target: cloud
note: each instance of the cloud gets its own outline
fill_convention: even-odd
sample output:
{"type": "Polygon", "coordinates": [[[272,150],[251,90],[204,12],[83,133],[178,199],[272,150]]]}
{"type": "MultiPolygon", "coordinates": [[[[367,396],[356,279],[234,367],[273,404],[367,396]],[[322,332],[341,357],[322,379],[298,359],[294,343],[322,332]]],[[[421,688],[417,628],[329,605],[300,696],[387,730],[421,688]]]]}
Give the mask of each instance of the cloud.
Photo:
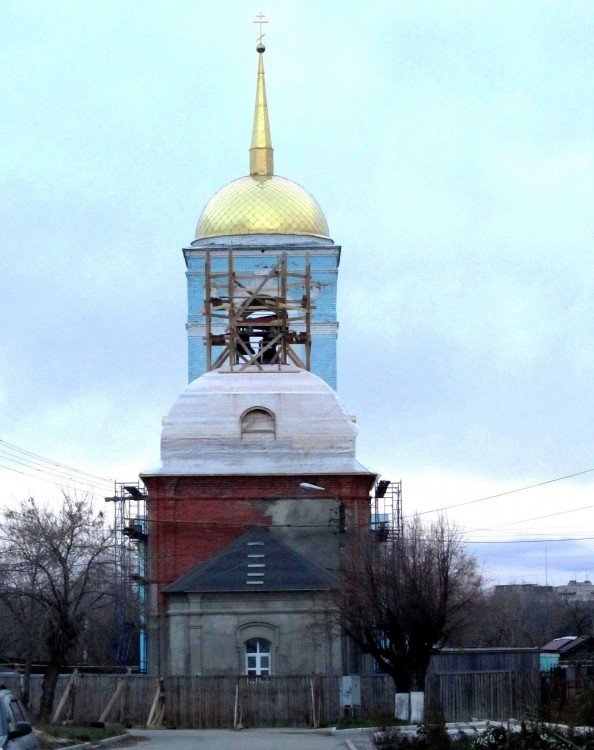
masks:
{"type": "MultiPolygon", "coordinates": [[[[594,141],[591,136],[593,32],[589,2],[500,4],[370,2],[362,9],[308,1],[275,3],[266,32],[266,67],[275,157],[279,172],[305,185],[322,204],[335,239],[343,245],[339,282],[339,390],[348,408],[358,416],[360,459],[385,475],[403,479],[406,514],[590,467],[594,315],[591,195],[594,187],[594,141]]],[[[7,133],[0,144],[3,167],[0,207],[2,271],[2,414],[5,439],[61,461],[116,479],[154,463],[161,418],[185,384],[185,270],[180,247],[189,242],[203,205],[220,186],[247,171],[256,66],[253,7],[224,1],[212,6],[148,1],[141,15],[117,2],[64,2],[58,15],[48,7],[25,0],[7,5],[0,37],[8,67],[0,112],[7,133]]],[[[586,477],[542,493],[451,513],[468,529],[582,505],[591,481],[586,477]]],[[[17,496],[30,477],[3,485],[17,496]]],[[[525,550],[525,576],[538,571],[525,550]]],[[[512,568],[501,558],[502,577],[512,568]]],[[[514,574],[521,577],[522,555],[514,574]]]]}

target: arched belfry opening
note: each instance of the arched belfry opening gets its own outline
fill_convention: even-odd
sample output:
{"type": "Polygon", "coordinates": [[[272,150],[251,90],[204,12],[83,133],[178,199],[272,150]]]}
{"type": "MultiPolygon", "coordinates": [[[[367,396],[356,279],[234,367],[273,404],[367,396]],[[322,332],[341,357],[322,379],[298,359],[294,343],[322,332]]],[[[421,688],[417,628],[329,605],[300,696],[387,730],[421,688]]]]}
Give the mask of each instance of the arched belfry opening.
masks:
{"type": "Polygon", "coordinates": [[[207,250],[205,268],[205,329],[206,363],[208,371],[225,366],[240,372],[251,366],[262,369],[263,365],[284,365],[291,364],[310,371],[311,335],[311,273],[308,253],[302,270],[289,270],[286,253],[281,253],[275,265],[256,274],[253,270],[236,269],[234,253],[230,248],[225,256],[218,254],[214,257],[207,250]]]}
{"type": "Polygon", "coordinates": [[[243,413],[240,420],[241,428],[241,436],[243,440],[256,439],[274,439],[276,434],[276,428],[275,417],[273,413],[267,409],[259,407],[249,409],[243,413]]]}

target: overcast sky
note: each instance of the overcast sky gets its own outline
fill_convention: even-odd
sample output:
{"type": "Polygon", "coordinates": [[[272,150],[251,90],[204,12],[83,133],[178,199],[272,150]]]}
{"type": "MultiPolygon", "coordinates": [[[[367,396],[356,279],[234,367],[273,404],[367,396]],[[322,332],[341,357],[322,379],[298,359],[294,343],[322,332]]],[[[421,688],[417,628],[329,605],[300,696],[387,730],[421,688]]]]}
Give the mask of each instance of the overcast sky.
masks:
{"type": "Polygon", "coordinates": [[[185,268],[181,248],[191,242],[202,207],[219,187],[247,172],[257,65],[255,14],[266,12],[266,74],[276,172],[305,186],[323,207],[334,241],[343,246],[339,280],[339,393],[359,423],[359,460],[387,478],[402,479],[405,515],[448,507],[447,516],[461,526],[491,582],[559,583],[594,576],[594,472],[490,500],[471,501],[593,469],[594,279],[594,20],[591,0],[460,1],[270,2],[268,8],[247,2],[3,0],[0,30],[1,86],[0,191],[0,360],[0,503],[11,504],[33,492],[38,499],[56,496],[55,478],[10,444],[98,477],[69,473],[101,499],[111,487],[97,478],[129,480],[158,462],[160,421],[186,383],[185,268]]]}

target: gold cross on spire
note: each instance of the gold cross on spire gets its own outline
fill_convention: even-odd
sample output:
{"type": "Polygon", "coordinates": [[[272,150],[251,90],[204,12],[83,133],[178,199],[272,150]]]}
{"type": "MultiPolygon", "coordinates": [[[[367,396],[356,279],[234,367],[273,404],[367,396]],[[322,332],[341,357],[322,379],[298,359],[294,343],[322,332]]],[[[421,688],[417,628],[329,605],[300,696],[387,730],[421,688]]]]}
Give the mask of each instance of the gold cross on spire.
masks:
{"type": "Polygon", "coordinates": [[[265,15],[260,12],[256,17],[256,20],[252,22],[259,24],[259,31],[260,31],[258,39],[258,46],[263,46],[263,38],[265,35],[262,30],[263,24],[267,24],[269,21],[265,20],[265,15]]]}

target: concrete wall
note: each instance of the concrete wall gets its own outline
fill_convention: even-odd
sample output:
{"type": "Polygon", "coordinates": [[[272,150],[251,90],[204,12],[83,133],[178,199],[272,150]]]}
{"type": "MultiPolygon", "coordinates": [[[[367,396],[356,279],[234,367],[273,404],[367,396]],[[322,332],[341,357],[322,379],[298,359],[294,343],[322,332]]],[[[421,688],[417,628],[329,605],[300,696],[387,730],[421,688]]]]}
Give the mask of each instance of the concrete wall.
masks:
{"type": "Polygon", "coordinates": [[[245,642],[251,638],[264,638],[272,643],[272,671],[273,675],[326,674],[339,674],[341,670],[340,638],[334,628],[331,599],[326,594],[301,592],[287,594],[259,592],[255,594],[168,595],[168,648],[161,665],[163,674],[188,675],[230,675],[245,674],[245,642]]]}

